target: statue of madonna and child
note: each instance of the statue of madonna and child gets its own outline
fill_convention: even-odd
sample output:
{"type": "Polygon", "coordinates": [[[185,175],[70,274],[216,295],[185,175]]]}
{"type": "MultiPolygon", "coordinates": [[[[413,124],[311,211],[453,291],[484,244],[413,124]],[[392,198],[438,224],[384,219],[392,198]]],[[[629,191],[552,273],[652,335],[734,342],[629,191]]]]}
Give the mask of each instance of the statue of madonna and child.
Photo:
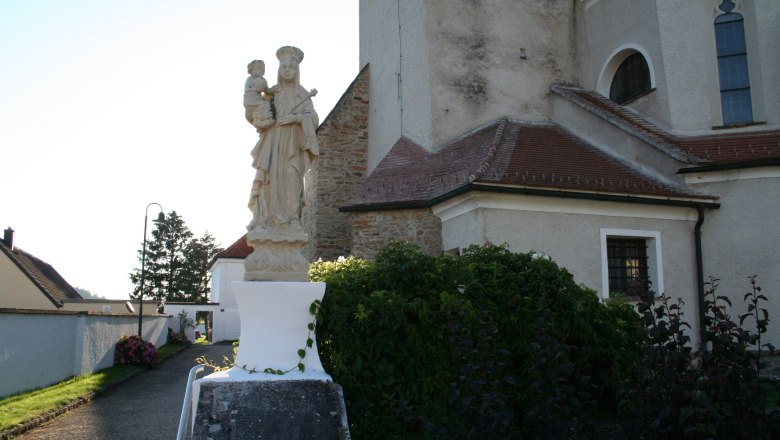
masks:
{"type": "Polygon", "coordinates": [[[245,261],[247,280],[300,280],[308,270],[308,262],[300,252],[308,240],[301,223],[305,199],[305,177],[314,166],[319,150],[315,132],[319,122],[311,98],[317,94],[316,89],[308,91],[300,85],[300,64],[305,54],[297,47],[285,46],[277,50],[276,55],[279,61],[277,84],[270,88],[264,77],[265,66],[263,61],[255,60],[249,63],[244,95],[245,118],[258,130],[259,138],[251,152],[252,164],[256,171],[251,190],[249,204],[253,217],[248,227],[247,241],[255,250],[245,261]]]}

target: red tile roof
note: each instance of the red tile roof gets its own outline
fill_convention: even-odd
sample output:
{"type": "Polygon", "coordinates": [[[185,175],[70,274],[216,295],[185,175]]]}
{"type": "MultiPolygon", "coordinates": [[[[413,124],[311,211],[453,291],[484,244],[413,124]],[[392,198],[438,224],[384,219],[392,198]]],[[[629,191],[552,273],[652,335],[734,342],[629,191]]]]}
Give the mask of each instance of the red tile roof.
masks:
{"type": "Polygon", "coordinates": [[[563,189],[679,197],[701,196],[691,190],[665,183],[646,175],[603,153],[555,125],[547,126],[524,126],[520,128],[515,147],[505,176],[501,179],[501,183],[551,187],[563,189]]]}
{"type": "Polygon", "coordinates": [[[605,154],[551,122],[517,122],[504,119],[465,135],[434,152],[428,152],[406,138],[401,138],[366,180],[360,194],[350,200],[343,210],[395,208],[426,206],[452,195],[471,189],[481,184],[552,190],[589,191],[602,193],[643,195],[653,197],[677,197],[709,200],[715,199],[671,182],[665,182],[641,172],[629,165],[605,154]]]}
{"type": "Polygon", "coordinates": [[[66,299],[83,299],[79,293],[49,264],[22,250],[17,247],[9,248],[4,242],[0,241],[0,248],[17,266],[41,291],[56,307],[62,307],[62,301],[66,299]]]}
{"type": "Polygon", "coordinates": [[[253,248],[248,245],[246,239],[246,233],[227,248],[217,254],[213,259],[212,263],[218,259],[243,259],[253,252],[253,248]]]}
{"type": "Polygon", "coordinates": [[[578,104],[585,109],[624,129],[651,144],[663,148],[670,148],[680,153],[683,157],[677,157],[693,165],[718,165],[768,161],[777,161],[780,157],[780,130],[750,131],[735,133],[719,133],[710,135],[690,136],[678,136],[665,131],[641,116],[605,97],[596,92],[571,86],[555,85],[550,88],[555,93],[578,104]]]}

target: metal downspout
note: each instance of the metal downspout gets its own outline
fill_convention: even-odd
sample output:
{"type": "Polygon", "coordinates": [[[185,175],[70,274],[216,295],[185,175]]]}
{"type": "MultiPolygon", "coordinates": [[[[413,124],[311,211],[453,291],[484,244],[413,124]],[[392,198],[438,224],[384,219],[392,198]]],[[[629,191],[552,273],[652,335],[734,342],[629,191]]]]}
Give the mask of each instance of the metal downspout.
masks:
{"type": "Polygon", "coordinates": [[[697,206],[698,218],[695,227],[695,246],[698,296],[697,297],[698,301],[699,335],[699,347],[703,348],[705,341],[704,342],[705,326],[704,322],[705,316],[705,305],[704,296],[705,292],[704,285],[703,264],[701,232],[701,228],[704,222],[704,207],[700,205],[697,206]]]}

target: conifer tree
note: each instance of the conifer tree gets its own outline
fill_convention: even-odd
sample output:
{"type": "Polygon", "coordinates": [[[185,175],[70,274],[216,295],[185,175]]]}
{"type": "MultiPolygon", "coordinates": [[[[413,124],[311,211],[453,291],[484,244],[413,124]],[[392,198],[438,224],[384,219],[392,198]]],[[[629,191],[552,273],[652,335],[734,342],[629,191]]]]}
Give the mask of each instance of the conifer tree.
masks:
{"type": "MultiPolygon", "coordinates": [[[[222,249],[216,245],[212,236],[207,232],[200,238],[196,238],[184,221],[176,212],[172,211],[161,221],[155,220],[151,239],[147,239],[144,284],[144,298],[154,300],[159,303],[170,302],[208,302],[210,292],[208,267],[211,260],[222,249]]],[[[141,283],[141,265],[143,249],[139,249],[138,254],[139,267],[134,269],[129,275],[134,287],[130,297],[134,299],[139,298],[141,283]]]]}

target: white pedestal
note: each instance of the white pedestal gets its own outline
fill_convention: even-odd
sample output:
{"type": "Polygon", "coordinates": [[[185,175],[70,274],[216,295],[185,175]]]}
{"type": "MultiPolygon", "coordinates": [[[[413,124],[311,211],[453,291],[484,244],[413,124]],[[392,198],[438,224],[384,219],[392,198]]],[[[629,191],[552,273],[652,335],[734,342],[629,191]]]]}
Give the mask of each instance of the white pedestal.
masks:
{"type": "Polygon", "coordinates": [[[310,305],[316,300],[322,300],[326,287],[325,283],[260,281],[233,281],[232,286],[239,312],[241,329],[240,340],[235,366],[228,371],[213,373],[200,380],[232,381],[261,380],[298,380],[307,379],[332,381],[331,377],[324,371],[319,356],[314,332],[309,332],[308,326],[314,318],[309,312],[310,305]],[[284,371],[293,370],[283,375],[264,373],[267,368],[284,371]],[[307,348],[305,357],[301,360],[297,350],[307,348]],[[311,348],[306,347],[306,340],[310,337],[314,342],[311,348]],[[300,361],[305,367],[305,372],[300,372],[297,366],[300,361]]]}
{"type": "Polygon", "coordinates": [[[245,282],[237,281],[232,284],[240,316],[241,333],[236,366],[246,370],[254,370],[261,372],[267,368],[285,371],[294,368],[291,372],[284,375],[293,380],[302,378],[296,366],[300,361],[305,365],[305,376],[317,375],[319,379],[332,380],[324,371],[318,353],[314,331],[309,332],[308,326],[314,318],[309,312],[310,306],[315,300],[322,300],[326,287],[325,283],[299,282],[263,282],[255,281],[245,282]],[[314,340],[313,346],[306,349],[306,356],[301,361],[297,351],[305,347],[308,336],[314,340]]]}
{"type": "MultiPolygon", "coordinates": [[[[232,286],[240,317],[240,341],[235,367],[225,371],[213,373],[193,382],[191,398],[191,423],[194,423],[202,385],[214,388],[220,382],[293,381],[309,381],[332,382],[332,378],[324,371],[319,356],[314,332],[309,332],[308,325],[314,320],[309,311],[310,305],[316,300],[322,300],[326,287],[325,283],[285,281],[234,281],[232,286]],[[311,348],[306,348],[305,357],[301,360],[297,351],[306,347],[307,337],[314,341],[311,348]],[[282,375],[263,372],[267,368],[284,371],[292,370],[282,375]],[[300,361],[305,367],[305,371],[300,372],[297,366],[300,361]]],[[[247,389],[254,389],[251,384],[247,384],[247,389]]]]}

